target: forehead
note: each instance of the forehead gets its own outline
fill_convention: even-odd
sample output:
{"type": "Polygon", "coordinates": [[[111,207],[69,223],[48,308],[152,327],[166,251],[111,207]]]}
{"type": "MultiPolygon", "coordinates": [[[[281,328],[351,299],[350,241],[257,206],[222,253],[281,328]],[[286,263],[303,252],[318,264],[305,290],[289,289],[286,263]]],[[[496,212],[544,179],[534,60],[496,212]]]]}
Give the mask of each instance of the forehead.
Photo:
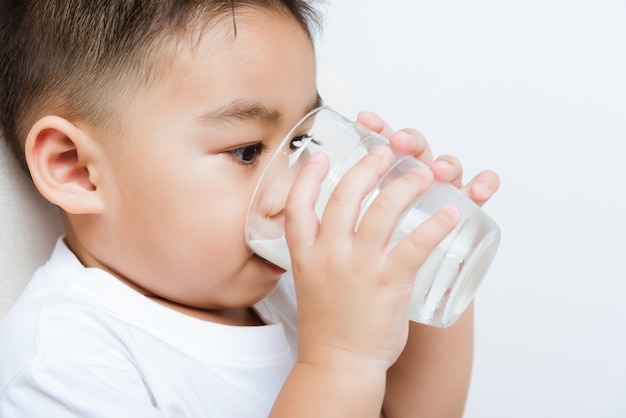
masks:
{"type": "Polygon", "coordinates": [[[283,10],[248,6],[236,8],[232,13],[212,16],[210,20],[191,23],[189,27],[165,41],[168,70],[187,66],[194,61],[212,58],[216,64],[225,63],[224,58],[228,57],[228,63],[235,59],[243,62],[250,61],[268,56],[276,46],[287,47],[291,40],[298,42],[300,51],[289,49],[284,52],[291,54],[302,52],[312,52],[313,46],[310,34],[292,15],[283,10]]]}
{"type": "Polygon", "coordinates": [[[247,7],[237,10],[234,22],[232,16],[225,16],[187,37],[176,41],[174,52],[167,66],[164,81],[174,95],[188,94],[192,96],[201,95],[205,97],[214,96],[217,101],[227,96],[257,96],[272,97],[284,94],[297,95],[299,89],[315,89],[315,60],[313,44],[308,33],[295,18],[286,13],[267,9],[259,9],[247,7]],[[288,92],[282,89],[289,86],[295,90],[288,92]],[[272,85],[276,90],[268,89],[272,85]]]}
{"type": "MultiPolygon", "coordinates": [[[[219,54],[223,54],[231,49],[241,52],[247,47],[250,53],[258,52],[269,45],[262,42],[268,38],[264,35],[273,33],[279,37],[291,37],[296,36],[308,44],[305,48],[313,48],[310,29],[287,11],[278,6],[264,7],[257,5],[244,5],[227,10],[199,13],[187,20],[184,26],[176,24],[171,26],[171,31],[163,33],[152,43],[144,48],[145,53],[135,65],[135,71],[131,68],[126,77],[118,79],[121,83],[129,82],[129,88],[148,89],[165,81],[177,70],[184,74],[184,68],[199,58],[206,58],[206,54],[213,54],[216,61],[220,59],[219,54]],[[249,39],[261,35],[255,45],[257,51],[249,39]]],[[[238,59],[244,62],[253,56],[239,53],[238,59]]]]}

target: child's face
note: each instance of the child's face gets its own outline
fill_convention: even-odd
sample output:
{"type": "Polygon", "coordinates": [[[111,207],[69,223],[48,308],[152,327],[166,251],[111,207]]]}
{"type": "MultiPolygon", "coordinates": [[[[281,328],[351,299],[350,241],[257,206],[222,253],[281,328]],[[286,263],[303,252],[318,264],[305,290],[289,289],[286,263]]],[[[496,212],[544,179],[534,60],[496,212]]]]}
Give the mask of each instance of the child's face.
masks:
{"type": "Polygon", "coordinates": [[[162,81],[137,94],[123,111],[122,137],[106,145],[107,171],[101,174],[107,201],[102,226],[92,241],[92,253],[101,264],[121,278],[162,298],[191,306],[213,309],[249,306],[267,294],[275,285],[282,271],[251,254],[244,241],[244,227],[248,205],[263,164],[290,128],[307,112],[318,104],[313,46],[304,31],[296,21],[274,12],[244,12],[237,14],[237,38],[233,36],[232,21],[226,19],[205,32],[198,44],[181,44],[176,59],[162,81]],[[260,156],[258,143],[263,143],[269,149],[260,156]]]}

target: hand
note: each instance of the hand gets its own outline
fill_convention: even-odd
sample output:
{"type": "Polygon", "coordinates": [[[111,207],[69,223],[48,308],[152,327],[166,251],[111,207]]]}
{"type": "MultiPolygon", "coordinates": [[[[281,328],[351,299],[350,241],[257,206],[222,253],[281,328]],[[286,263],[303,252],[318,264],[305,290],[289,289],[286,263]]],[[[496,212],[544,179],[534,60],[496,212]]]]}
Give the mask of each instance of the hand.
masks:
{"type": "Polygon", "coordinates": [[[376,114],[371,112],[361,112],[358,116],[357,121],[371,130],[380,134],[387,138],[396,151],[415,156],[430,167],[436,180],[445,183],[451,183],[460,189],[471,199],[480,206],[484,205],[499,188],[500,182],[498,175],[490,170],[485,170],[479,173],[465,185],[462,184],[462,167],[458,159],[450,155],[442,155],[434,161],[430,146],[422,134],[414,129],[405,129],[394,132],[388,124],[376,114]]]}
{"type": "Polygon", "coordinates": [[[386,186],[365,213],[356,233],[355,229],[361,202],[392,163],[392,151],[387,147],[377,147],[350,169],[333,192],[320,223],[314,211],[314,204],[320,190],[320,184],[328,170],[328,158],[323,154],[315,154],[300,172],[293,185],[285,207],[285,222],[286,238],[289,245],[298,302],[298,361],[336,372],[340,370],[361,373],[365,370],[374,370],[382,376],[396,360],[404,347],[408,333],[408,304],[416,273],[430,252],[455,226],[460,215],[455,207],[444,208],[393,247],[388,242],[399,217],[415,198],[432,184],[434,174],[428,169],[413,171],[386,186]]]}
{"type": "MultiPolygon", "coordinates": [[[[462,416],[471,376],[473,352],[473,310],[471,305],[456,324],[446,329],[439,329],[415,323],[409,325],[410,333],[408,342],[402,354],[390,369],[387,377],[384,410],[386,415],[399,417],[418,416],[443,417],[462,416]]],[[[481,207],[495,192],[499,186],[499,177],[493,171],[483,171],[463,187],[462,180],[462,169],[458,160],[452,156],[444,155],[434,161],[430,147],[421,133],[412,129],[406,129],[395,132],[378,116],[369,112],[362,112],[358,118],[360,124],[388,138],[395,151],[413,155],[430,166],[435,178],[441,182],[449,182],[459,188],[481,207]]]]}

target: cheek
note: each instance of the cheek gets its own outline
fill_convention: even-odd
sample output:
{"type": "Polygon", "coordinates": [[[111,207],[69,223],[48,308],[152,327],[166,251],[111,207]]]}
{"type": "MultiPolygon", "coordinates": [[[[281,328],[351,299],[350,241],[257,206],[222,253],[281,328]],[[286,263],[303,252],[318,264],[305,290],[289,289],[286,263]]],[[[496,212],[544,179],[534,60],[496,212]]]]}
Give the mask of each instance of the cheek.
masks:
{"type": "MultiPolygon", "coordinates": [[[[130,164],[120,179],[117,210],[120,221],[117,228],[132,241],[141,241],[150,248],[160,247],[157,251],[162,254],[166,252],[186,263],[199,263],[198,257],[224,263],[224,256],[229,254],[235,258],[246,256],[247,249],[244,238],[245,220],[255,180],[252,175],[223,162],[220,158],[208,159],[202,157],[184,161],[175,161],[171,158],[147,158],[144,164],[130,164]]],[[[206,266],[208,262],[200,262],[206,266]]]]}
{"type": "Polygon", "coordinates": [[[172,257],[171,264],[185,267],[178,267],[186,272],[188,278],[196,277],[201,280],[197,285],[201,287],[207,285],[200,283],[208,277],[211,277],[211,286],[230,281],[229,279],[237,275],[250,256],[244,237],[244,230],[247,207],[240,198],[227,198],[202,199],[194,210],[187,205],[177,211],[184,217],[173,223],[167,234],[168,243],[158,252],[170,254],[166,257],[172,257]]]}
{"type": "Polygon", "coordinates": [[[234,253],[238,252],[240,248],[245,248],[244,231],[246,216],[249,204],[249,192],[244,183],[229,181],[223,176],[207,180],[189,179],[175,185],[167,194],[166,202],[158,209],[164,223],[167,223],[170,234],[178,234],[178,239],[196,243],[199,246],[213,252],[219,252],[230,251],[234,253]]]}

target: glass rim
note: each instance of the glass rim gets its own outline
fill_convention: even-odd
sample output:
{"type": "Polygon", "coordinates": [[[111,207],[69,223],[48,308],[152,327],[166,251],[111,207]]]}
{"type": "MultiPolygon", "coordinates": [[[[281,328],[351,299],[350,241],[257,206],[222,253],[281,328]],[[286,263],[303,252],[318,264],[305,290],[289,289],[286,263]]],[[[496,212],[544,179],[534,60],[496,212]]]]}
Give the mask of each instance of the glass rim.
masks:
{"type": "Polygon", "coordinates": [[[244,228],[244,238],[246,243],[248,243],[249,229],[249,221],[253,206],[262,183],[271,165],[277,157],[279,153],[279,150],[283,149],[286,144],[302,124],[313,116],[325,110],[327,110],[335,114],[340,114],[334,109],[327,105],[322,105],[311,110],[298,120],[288,132],[277,146],[268,160],[262,169],[254,189],[251,195],[250,200],[246,214],[246,218],[244,228]]]}

